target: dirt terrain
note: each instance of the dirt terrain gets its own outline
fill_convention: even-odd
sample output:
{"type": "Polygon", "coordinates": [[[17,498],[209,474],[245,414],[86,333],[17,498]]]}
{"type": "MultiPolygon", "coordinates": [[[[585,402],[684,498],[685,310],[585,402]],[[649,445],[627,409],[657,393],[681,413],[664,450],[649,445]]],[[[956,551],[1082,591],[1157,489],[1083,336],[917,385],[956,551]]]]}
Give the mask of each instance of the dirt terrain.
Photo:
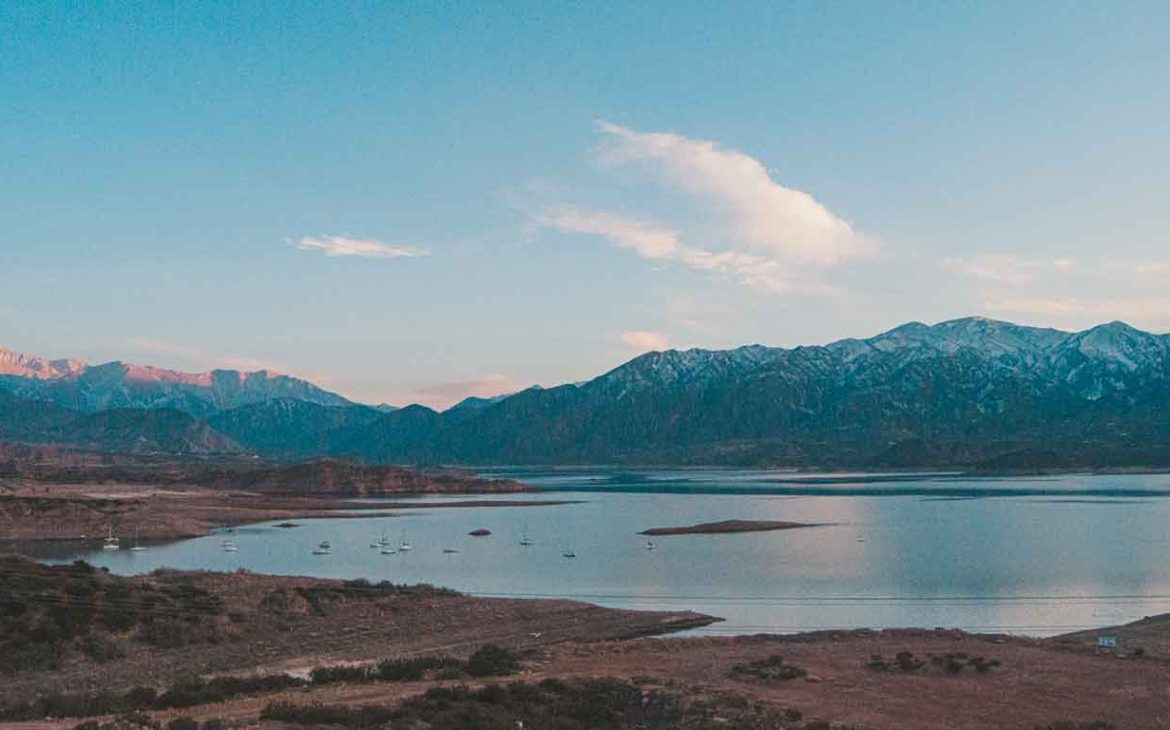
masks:
{"type": "MultiPolygon", "coordinates": [[[[598,677],[626,678],[647,691],[668,691],[694,703],[716,697],[762,709],[799,710],[807,721],[830,722],[832,727],[868,728],[873,730],[1010,729],[1028,730],[1062,720],[1084,722],[1104,720],[1119,730],[1143,730],[1170,727],[1170,666],[1160,661],[1052,649],[1047,642],[997,637],[983,637],[943,631],[838,632],[800,637],[679,638],[589,642],[535,642],[520,675],[507,679],[533,683],[550,678],[565,680],[598,677]],[[965,670],[953,675],[929,669],[908,673],[875,670],[869,667],[875,655],[891,658],[903,651],[924,659],[957,654],[994,658],[1000,666],[985,673],[965,670]],[[735,674],[734,667],[778,655],[807,674],[788,681],[773,681],[735,674]]],[[[341,684],[245,697],[204,707],[152,713],[161,721],[180,716],[254,724],[265,706],[274,701],[356,706],[390,704],[452,682],[431,681],[377,684],[341,684]]],[[[36,729],[73,727],[74,721],[14,722],[6,727],[36,729]]],[[[408,646],[425,651],[446,648],[445,644],[417,642],[408,646]]]]}
{"type": "Polygon", "coordinates": [[[513,648],[529,648],[571,640],[615,639],[660,634],[708,624],[716,619],[690,612],[640,612],[609,609],[572,601],[475,598],[439,588],[247,574],[164,571],[137,577],[117,577],[81,564],[51,567],[13,556],[0,556],[0,671],[0,705],[51,692],[77,693],[127,690],[140,685],[166,685],[194,677],[226,673],[306,672],[316,666],[419,655],[465,656],[487,642],[513,648]]]}

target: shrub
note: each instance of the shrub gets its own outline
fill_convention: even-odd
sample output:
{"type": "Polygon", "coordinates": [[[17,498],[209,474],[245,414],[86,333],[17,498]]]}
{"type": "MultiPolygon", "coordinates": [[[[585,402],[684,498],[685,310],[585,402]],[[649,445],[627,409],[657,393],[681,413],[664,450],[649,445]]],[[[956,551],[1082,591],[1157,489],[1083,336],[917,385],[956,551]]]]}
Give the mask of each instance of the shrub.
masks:
{"type": "Polygon", "coordinates": [[[773,655],[767,658],[733,666],[730,673],[734,678],[752,677],[767,681],[783,682],[805,677],[808,673],[804,669],[790,665],[784,664],[783,659],[780,655],[773,655]]]}
{"type": "Polygon", "coordinates": [[[503,676],[514,673],[519,667],[519,658],[514,652],[493,644],[488,644],[483,646],[470,657],[467,664],[467,673],[473,677],[503,676]]]}
{"type": "Polygon", "coordinates": [[[91,634],[80,641],[78,646],[84,654],[96,663],[104,663],[116,659],[124,657],[126,652],[118,642],[107,636],[96,634],[91,634]]]}
{"type": "Polygon", "coordinates": [[[189,717],[184,717],[186,716],[173,719],[167,724],[167,730],[200,730],[200,726],[199,722],[189,717]]]}
{"type": "Polygon", "coordinates": [[[342,682],[366,683],[380,681],[388,682],[417,681],[423,679],[429,671],[438,670],[449,677],[461,675],[464,664],[455,658],[432,656],[405,659],[385,660],[376,665],[346,665],[314,668],[310,675],[312,683],[320,685],[342,682]]]}

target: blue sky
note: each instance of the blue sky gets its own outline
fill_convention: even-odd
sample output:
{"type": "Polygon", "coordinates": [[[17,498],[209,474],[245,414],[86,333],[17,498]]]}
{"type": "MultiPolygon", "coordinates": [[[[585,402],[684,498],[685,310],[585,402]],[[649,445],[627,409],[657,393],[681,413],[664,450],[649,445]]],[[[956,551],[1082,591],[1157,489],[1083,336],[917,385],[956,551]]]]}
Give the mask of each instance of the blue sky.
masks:
{"type": "Polygon", "coordinates": [[[1156,331],[1170,331],[1170,10],[1165,3],[382,3],[0,3],[0,345],[45,356],[127,360],[182,369],[268,367],[311,378],[359,400],[444,405],[460,397],[589,378],[648,348],[815,343],[870,334],[910,319],[933,321],[973,314],[1074,329],[1117,318],[1156,331]]]}

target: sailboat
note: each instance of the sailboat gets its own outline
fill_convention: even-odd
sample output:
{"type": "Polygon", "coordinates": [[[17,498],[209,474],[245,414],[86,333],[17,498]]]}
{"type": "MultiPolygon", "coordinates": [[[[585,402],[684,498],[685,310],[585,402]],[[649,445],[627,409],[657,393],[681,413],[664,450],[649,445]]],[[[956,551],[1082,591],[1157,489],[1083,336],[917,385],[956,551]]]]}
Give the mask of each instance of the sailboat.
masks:
{"type": "Polygon", "coordinates": [[[400,538],[400,541],[398,549],[401,552],[407,552],[413,549],[412,545],[406,540],[405,532],[403,532],[400,538]]]}
{"type": "Polygon", "coordinates": [[[112,531],[112,525],[108,529],[108,535],[105,539],[103,544],[102,549],[108,551],[115,551],[120,549],[120,543],[119,538],[115,537],[112,531]]]}
{"type": "Polygon", "coordinates": [[[385,555],[391,555],[396,554],[397,550],[393,547],[388,544],[381,547],[380,554],[385,555]]]}
{"type": "Polygon", "coordinates": [[[566,558],[576,558],[577,556],[576,552],[571,548],[566,549],[561,555],[566,558]]]}
{"type": "Polygon", "coordinates": [[[139,535],[139,528],[136,527],[135,532],[135,541],[133,547],[131,547],[131,551],[136,552],[144,551],[148,549],[140,544],[139,535]]]}
{"type": "Polygon", "coordinates": [[[648,550],[654,550],[656,546],[655,545],[653,541],[649,540],[647,540],[645,544],[645,548],[648,550]]]}
{"type": "Polygon", "coordinates": [[[232,540],[224,540],[222,543],[223,550],[226,552],[238,552],[238,548],[232,540]]]}
{"type": "Polygon", "coordinates": [[[378,541],[378,546],[385,546],[389,544],[389,540],[386,535],[385,529],[383,529],[380,537],[378,541]]]}
{"type": "Polygon", "coordinates": [[[529,546],[535,543],[528,535],[527,530],[525,525],[523,532],[522,537],[518,543],[522,546],[529,546]]]}
{"type": "Polygon", "coordinates": [[[321,541],[318,545],[318,547],[312,551],[314,555],[326,555],[330,554],[330,543],[327,541],[321,541]]]}

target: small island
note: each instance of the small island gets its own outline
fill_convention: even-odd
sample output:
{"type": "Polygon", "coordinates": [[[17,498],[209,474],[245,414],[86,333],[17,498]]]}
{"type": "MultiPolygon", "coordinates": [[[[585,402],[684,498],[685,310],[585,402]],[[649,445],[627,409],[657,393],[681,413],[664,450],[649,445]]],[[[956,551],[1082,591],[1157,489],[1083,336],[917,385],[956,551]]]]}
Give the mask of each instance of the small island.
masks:
{"type": "Polygon", "coordinates": [[[662,536],[692,534],[716,534],[786,530],[822,526],[824,523],[803,523],[783,521],[733,520],[697,524],[689,526],[653,528],[642,531],[638,534],[653,536],[662,536]]]}

